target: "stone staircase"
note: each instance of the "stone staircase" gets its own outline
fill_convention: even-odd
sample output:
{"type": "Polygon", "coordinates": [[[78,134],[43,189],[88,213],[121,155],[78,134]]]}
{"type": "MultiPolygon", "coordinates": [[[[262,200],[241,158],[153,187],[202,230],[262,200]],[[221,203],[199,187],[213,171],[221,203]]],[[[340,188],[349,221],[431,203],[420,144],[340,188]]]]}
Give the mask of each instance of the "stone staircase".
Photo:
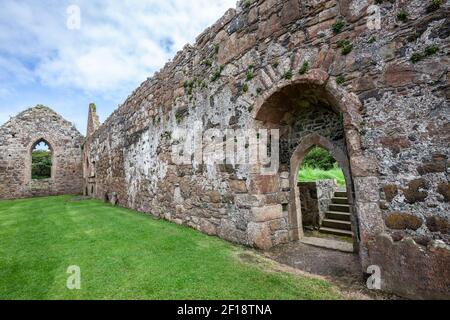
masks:
{"type": "Polygon", "coordinates": [[[348,201],[348,197],[346,191],[336,191],[332,200],[332,202],[329,206],[328,210],[325,215],[325,218],[322,222],[320,229],[319,228],[320,233],[330,234],[340,236],[348,237],[352,237],[353,233],[351,229],[351,218],[350,207],[348,201]]]}

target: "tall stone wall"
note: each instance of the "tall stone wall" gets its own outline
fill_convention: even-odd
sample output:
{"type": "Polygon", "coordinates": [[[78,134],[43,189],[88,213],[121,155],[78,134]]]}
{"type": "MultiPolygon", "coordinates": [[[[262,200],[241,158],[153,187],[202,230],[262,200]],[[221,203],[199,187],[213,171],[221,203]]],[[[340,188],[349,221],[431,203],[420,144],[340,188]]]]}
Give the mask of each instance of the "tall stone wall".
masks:
{"type": "Polygon", "coordinates": [[[353,210],[363,268],[375,263],[381,267],[383,289],[414,297],[449,297],[448,277],[440,272],[450,265],[449,234],[450,215],[448,165],[450,136],[449,117],[449,3],[445,3],[435,11],[428,10],[428,1],[384,1],[375,7],[370,0],[257,0],[239,2],[237,8],[229,10],[221,19],[199,36],[193,46],[187,46],[155,76],[141,84],[87,141],[84,159],[91,175],[85,181],[94,196],[102,199],[114,197],[119,205],[135,209],[239,243],[264,248],[295,239],[296,231],[289,208],[295,206],[289,196],[293,184],[289,179],[297,173],[288,172],[295,169],[282,166],[278,175],[268,176],[255,175],[256,168],[246,165],[215,165],[193,161],[192,164],[178,165],[172,159],[172,149],[183,139],[174,133],[177,127],[195,128],[200,123],[204,129],[246,129],[283,127],[283,116],[300,106],[292,99],[295,95],[315,106],[325,103],[341,117],[344,134],[338,148],[348,155],[353,210]],[[265,117],[260,117],[261,105],[266,106],[265,117]],[[379,12],[381,19],[379,26],[374,19],[379,12]],[[419,276],[428,267],[426,278],[419,276]],[[408,246],[407,253],[399,248],[408,246]]]}
{"type": "Polygon", "coordinates": [[[81,151],[85,138],[76,130],[74,126],[52,110],[43,106],[36,107],[26,110],[10,120],[0,127],[0,199],[12,199],[36,196],[44,196],[68,194],[81,194],[83,178],[81,151]],[[33,180],[31,174],[31,153],[36,143],[43,140],[48,143],[52,153],[52,173],[50,179],[40,180],[33,180]]]}

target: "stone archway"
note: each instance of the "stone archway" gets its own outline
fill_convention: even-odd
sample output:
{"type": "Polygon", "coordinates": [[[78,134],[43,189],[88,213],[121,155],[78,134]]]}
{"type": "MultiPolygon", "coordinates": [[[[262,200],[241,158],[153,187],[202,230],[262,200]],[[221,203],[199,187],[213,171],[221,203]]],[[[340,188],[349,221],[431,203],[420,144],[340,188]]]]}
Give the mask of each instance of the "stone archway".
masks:
{"type": "Polygon", "coordinates": [[[346,183],[346,189],[348,193],[348,199],[351,210],[351,215],[352,229],[354,232],[354,250],[358,252],[359,237],[357,221],[357,218],[354,214],[355,210],[353,206],[354,204],[354,191],[352,177],[348,157],[344,151],[333,143],[328,139],[316,133],[314,133],[305,137],[292,154],[290,161],[290,166],[291,170],[289,179],[291,188],[290,189],[290,202],[288,219],[290,228],[293,232],[292,237],[295,241],[303,237],[302,216],[300,200],[300,192],[298,187],[296,187],[298,180],[298,173],[305,157],[312,148],[316,146],[321,147],[328,151],[338,163],[340,168],[343,170],[346,183]]]}
{"type": "Polygon", "coordinates": [[[31,140],[33,142],[28,145],[27,150],[27,156],[25,160],[26,162],[25,169],[26,167],[24,181],[30,183],[33,181],[32,176],[32,153],[36,146],[42,142],[47,145],[51,153],[51,162],[52,162],[50,178],[46,180],[52,181],[55,179],[57,172],[57,161],[58,157],[57,157],[55,145],[53,141],[47,137],[40,136],[35,138],[31,140]]]}
{"type": "MultiPolygon", "coordinates": [[[[366,187],[377,175],[373,159],[363,156],[359,132],[362,120],[361,112],[362,106],[356,95],[348,92],[336,83],[335,79],[322,70],[314,68],[305,75],[296,74],[290,79],[282,79],[269,90],[259,97],[253,111],[253,116],[256,121],[255,126],[261,128],[275,128],[280,125],[284,114],[290,112],[288,104],[294,105],[296,99],[309,95],[319,103],[324,103],[332,110],[342,118],[343,138],[344,148],[339,149],[322,136],[313,134],[301,140],[292,154],[289,172],[290,200],[288,217],[289,223],[289,241],[297,241],[303,236],[301,222],[299,224],[299,199],[295,197],[296,181],[296,172],[305,152],[314,145],[319,145],[330,151],[345,169],[349,192],[353,209],[353,224],[354,230],[359,231],[356,242],[362,239],[366,240],[382,228],[382,222],[377,212],[372,212],[374,200],[368,199],[365,193],[356,191],[366,187]]],[[[252,179],[260,179],[257,173],[252,179]]],[[[361,249],[361,242],[359,248],[355,245],[355,250],[361,249]]],[[[363,251],[367,252],[364,245],[363,251]]]]}

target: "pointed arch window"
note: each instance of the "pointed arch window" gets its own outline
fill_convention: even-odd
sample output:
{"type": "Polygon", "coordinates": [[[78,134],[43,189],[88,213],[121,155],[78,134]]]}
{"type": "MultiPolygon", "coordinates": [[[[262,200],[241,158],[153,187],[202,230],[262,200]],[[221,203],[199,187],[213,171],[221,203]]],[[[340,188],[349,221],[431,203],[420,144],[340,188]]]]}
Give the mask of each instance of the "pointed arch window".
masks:
{"type": "Polygon", "coordinates": [[[51,179],[52,175],[52,149],[49,143],[43,139],[39,139],[33,146],[31,150],[31,175],[33,180],[51,179]]]}

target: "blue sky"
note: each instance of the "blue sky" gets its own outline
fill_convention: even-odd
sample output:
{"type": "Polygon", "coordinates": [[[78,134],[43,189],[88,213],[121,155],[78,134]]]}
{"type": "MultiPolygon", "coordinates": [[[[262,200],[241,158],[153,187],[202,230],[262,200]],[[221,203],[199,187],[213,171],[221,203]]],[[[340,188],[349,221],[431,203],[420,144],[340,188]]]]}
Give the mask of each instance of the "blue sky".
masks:
{"type": "Polygon", "coordinates": [[[70,1],[52,0],[0,0],[0,125],[7,121],[9,117],[37,104],[47,105],[75,124],[84,135],[89,102],[95,102],[102,122],[117,108],[138,85],[157,71],[187,43],[193,43],[197,35],[222,16],[228,8],[235,7],[236,0],[74,0],[70,1]],[[72,30],[67,27],[68,14],[67,9],[71,4],[80,7],[81,23],[80,29],[72,30]]]}

